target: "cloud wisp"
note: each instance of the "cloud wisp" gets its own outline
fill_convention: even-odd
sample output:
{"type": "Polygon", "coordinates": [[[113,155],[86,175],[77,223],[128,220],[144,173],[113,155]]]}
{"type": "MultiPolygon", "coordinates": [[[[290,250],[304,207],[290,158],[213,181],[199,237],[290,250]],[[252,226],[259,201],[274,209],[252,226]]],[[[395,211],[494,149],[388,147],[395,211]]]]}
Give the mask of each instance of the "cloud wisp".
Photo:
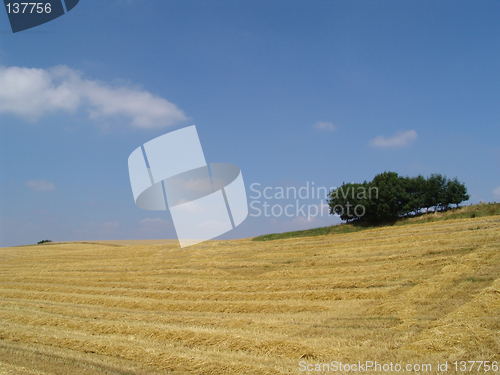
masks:
{"type": "Polygon", "coordinates": [[[189,119],[176,105],[147,91],[128,86],[114,87],[99,81],[86,80],[82,78],[82,73],[63,65],[48,69],[42,69],[18,67],[0,67],[0,112],[13,114],[20,117],[29,122],[34,122],[43,116],[58,112],[65,112],[72,113],[81,108],[87,111],[91,119],[109,118],[115,116],[120,116],[128,118],[132,126],[139,128],[159,128],[178,124],[189,119]]]}
{"type": "Polygon", "coordinates": [[[54,183],[48,182],[42,179],[40,180],[32,180],[26,181],[25,185],[29,188],[34,191],[50,191],[55,190],[55,186],[54,183]]]}
{"type": "Polygon", "coordinates": [[[333,131],[337,129],[338,127],[329,122],[325,122],[317,121],[313,126],[315,129],[323,131],[333,131]]]}
{"type": "Polygon", "coordinates": [[[394,136],[386,138],[385,136],[379,136],[369,141],[369,144],[374,147],[381,148],[391,148],[406,147],[410,145],[418,138],[417,134],[415,130],[408,130],[410,131],[400,132],[395,134],[394,136]]]}

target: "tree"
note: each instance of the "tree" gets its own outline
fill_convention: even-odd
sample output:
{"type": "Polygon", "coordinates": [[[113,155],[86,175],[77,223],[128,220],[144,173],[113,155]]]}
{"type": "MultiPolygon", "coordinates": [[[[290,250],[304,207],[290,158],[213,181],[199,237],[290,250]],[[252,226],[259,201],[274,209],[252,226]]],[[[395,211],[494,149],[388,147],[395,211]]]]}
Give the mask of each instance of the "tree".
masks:
{"type": "Polygon", "coordinates": [[[348,221],[353,220],[375,223],[388,222],[410,214],[417,214],[424,208],[434,207],[436,213],[439,208],[446,209],[451,204],[458,204],[469,199],[465,185],[459,182],[457,178],[450,180],[440,174],[433,174],[427,179],[420,175],[416,177],[403,177],[394,172],[386,172],[375,176],[371,182],[342,184],[342,186],[331,191],[328,196],[327,202],[330,207],[330,214],[338,214],[342,220],[348,221]]]}
{"type": "Polygon", "coordinates": [[[425,196],[425,208],[434,207],[436,213],[438,211],[438,207],[442,207],[444,201],[446,196],[446,187],[447,181],[446,177],[439,174],[431,174],[431,176],[427,179],[426,183],[425,196]]]}
{"type": "Polygon", "coordinates": [[[420,212],[425,206],[425,198],[426,180],[421,174],[416,177],[404,177],[404,187],[406,191],[407,195],[407,200],[405,205],[404,210],[407,214],[410,213],[416,214],[420,212]]]}
{"type": "Polygon", "coordinates": [[[403,179],[399,177],[396,172],[386,172],[376,175],[370,185],[378,190],[378,197],[374,198],[372,196],[372,201],[367,210],[367,218],[369,221],[380,222],[395,220],[405,213],[404,207],[407,200],[408,200],[406,192],[403,185],[403,179]]]}
{"type": "Polygon", "coordinates": [[[458,205],[464,201],[466,201],[471,197],[467,193],[467,189],[464,184],[458,181],[457,176],[452,180],[447,181],[445,192],[445,198],[443,204],[447,206],[451,204],[455,204],[458,209],[458,205]]]}
{"type": "Polygon", "coordinates": [[[335,214],[339,215],[341,219],[347,222],[350,220],[360,219],[365,213],[364,207],[367,203],[365,195],[366,195],[366,180],[363,184],[355,183],[350,183],[346,184],[344,183],[339,187],[331,191],[328,195],[327,203],[330,205],[330,214],[335,214]],[[358,212],[355,208],[360,206],[363,207],[363,212],[358,212]]]}

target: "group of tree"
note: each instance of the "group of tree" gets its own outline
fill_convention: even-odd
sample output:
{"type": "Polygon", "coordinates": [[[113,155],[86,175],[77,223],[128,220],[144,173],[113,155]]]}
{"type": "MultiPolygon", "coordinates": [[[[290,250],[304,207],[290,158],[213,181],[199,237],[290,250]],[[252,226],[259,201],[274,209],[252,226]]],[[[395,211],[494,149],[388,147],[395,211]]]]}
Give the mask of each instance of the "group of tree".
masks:
{"type": "Polygon", "coordinates": [[[49,239],[45,240],[42,240],[37,242],[37,244],[49,243],[53,241],[52,240],[48,240],[49,239]]]}
{"type": "Polygon", "coordinates": [[[433,174],[427,178],[420,175],[416,177],[403,177],[394,172],[385,172],[375,176],[373,180],[369,182],[343,184],[329,193],[327,201],[330,207],[330,214],[338,214],[342,220],[353,220],[374,223],[390,222],[402,217],[414,215],[432,208],[436,211],[447,209],[454,203],[457,207],[461,202],[469,200],[466,186],[455,178],[451,180],[440,174],[433,174]]]}

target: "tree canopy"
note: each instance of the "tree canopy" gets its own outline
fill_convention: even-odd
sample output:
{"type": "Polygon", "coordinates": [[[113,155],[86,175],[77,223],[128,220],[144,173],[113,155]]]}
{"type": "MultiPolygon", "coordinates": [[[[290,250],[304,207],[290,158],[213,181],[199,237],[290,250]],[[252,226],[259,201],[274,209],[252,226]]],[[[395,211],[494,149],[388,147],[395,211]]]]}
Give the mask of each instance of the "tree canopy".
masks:
{"type": "Polygon", "coordinates": [[[460,203],[469,199],[466,186],[455,178],[451,180],[440,174],[433,174],[427,178],[420,175],[415,177],[406,177],[400,176],[395,172],[386,172],[376,175],[372,181],[360,183],[344,183],[339,187],[329,192],[327,202],[330,207],[330,214],[338,214],[342,220],[348,221],[353,220],[377,223],[396,220],[401,217],[418,214],[421,210],[432,208],[436,211],[447,209],[450,205],[454,204],[458,207],[460,203]]]}

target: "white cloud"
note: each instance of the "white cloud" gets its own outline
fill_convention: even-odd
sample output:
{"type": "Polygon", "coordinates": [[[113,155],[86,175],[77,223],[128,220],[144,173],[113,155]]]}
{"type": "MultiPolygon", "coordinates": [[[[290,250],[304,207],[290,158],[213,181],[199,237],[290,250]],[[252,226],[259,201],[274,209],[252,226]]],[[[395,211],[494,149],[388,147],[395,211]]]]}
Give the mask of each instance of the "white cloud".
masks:
{"type": "Polygon", "coordinates": [[[328,131],[332,131],[337,129],[338,127],[329,122],[323,122],[319,121],[314,124],[314,128],[318,130],[328,131]]]}
{"type": "Polygon", "coordinates": [[[157,128],[173,125],[189,119],[177,106],[162,98],[140,89],[126,86],[113,87],[102,82],[83,79],[82,73],[63,65],[48,69],[25,68],[19,67],[0,67],[0,112],[13,114],[33,123],[44,115],[60,111],[73,112],[80,108],[87,110],[91,118],[95,119],[116,116],[124,116],[129,118],[133,126],[141,128],[157,128]]]}
{"type": "Polygon", "coordinates": [[[55,185],[42,179],[43,180],[34,180],[26,181],[26,186],[27,186],[34,191],[50,191],[55,190],[55,185]]]}
{"type": "Polygon", "coordinates": [[[495,198],[495,199],[499,199],[500,201],[500,186],[496,188],[492,191],[492,193],[495,198]]]}
{"type": "Polygon", "coordinates": [[[408,130],[410,131],[396,133],[394,136],[387,138],[384,136],[379,136],[373,139],[369,142],[371,146],[382,148],[399,147],[409,146],[411,143],[417,139],[417,134],[415,130],[408,130]]]}

